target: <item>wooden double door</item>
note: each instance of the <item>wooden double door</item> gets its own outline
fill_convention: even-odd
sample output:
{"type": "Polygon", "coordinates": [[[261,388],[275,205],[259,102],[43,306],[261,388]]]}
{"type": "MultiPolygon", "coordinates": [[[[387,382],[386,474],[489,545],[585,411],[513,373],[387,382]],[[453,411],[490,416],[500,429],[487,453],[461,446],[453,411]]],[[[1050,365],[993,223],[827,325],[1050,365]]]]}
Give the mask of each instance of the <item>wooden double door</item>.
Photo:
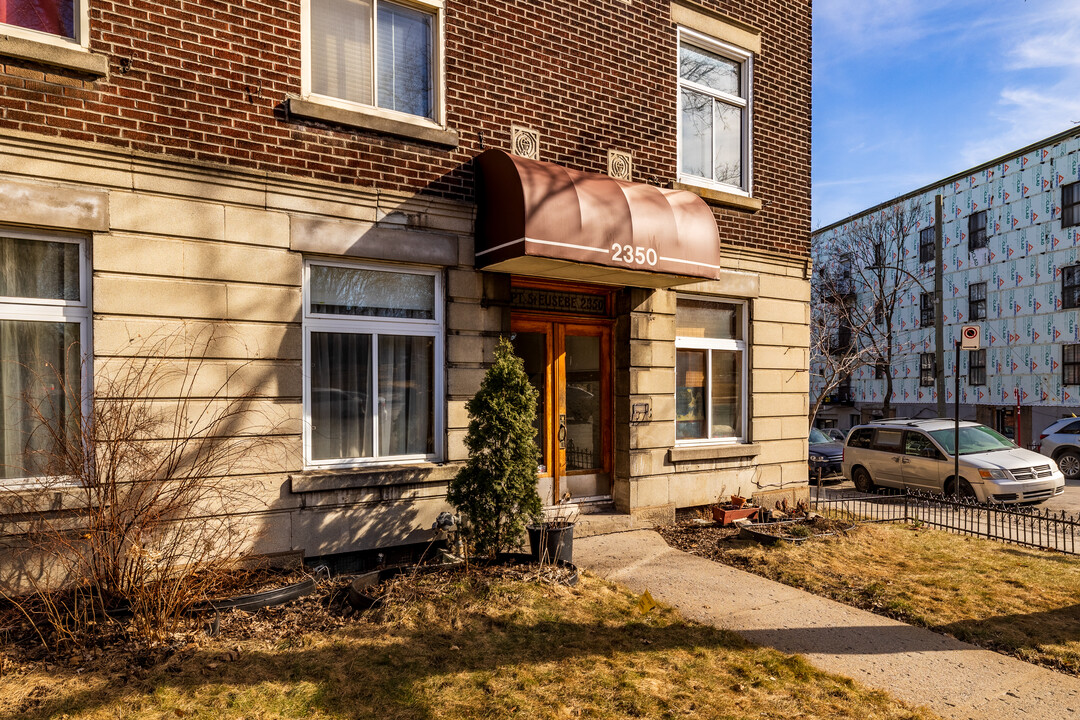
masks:
{"type": "Polygon", "coordinates": [[[604,322],[559,321],[527,316],[515,316],[512,323],[513,343],[516,352],[523,360],[531,382],[538,391],[537,435],[543,456],[538,471],[538,488],[544,505],[554,505],[569,494],[572,501],[611,496],[612,418],[611,326],[604,322]]]}

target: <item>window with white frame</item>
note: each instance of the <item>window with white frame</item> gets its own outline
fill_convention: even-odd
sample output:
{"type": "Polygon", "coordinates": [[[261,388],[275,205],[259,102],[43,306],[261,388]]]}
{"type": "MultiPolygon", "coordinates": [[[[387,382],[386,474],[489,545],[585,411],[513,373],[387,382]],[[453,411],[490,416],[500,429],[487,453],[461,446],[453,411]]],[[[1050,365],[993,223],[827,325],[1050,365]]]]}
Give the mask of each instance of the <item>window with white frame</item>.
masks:
{"type": "Polygon", "coordinates": [[[752,53],[684,28],[679,29],[679,179],[686,183],[709,186],[751,194],[751,115],[752,53]]]}
{"type": "Polygon", "coordinates": [[[676,441],[741,441],[744,437],[746,406],[746,305],[740,302],[686,296],[677,298],[676,327],[676,441]]]}
{"type": "Polygon", "coordinates": [[[373,107],[439,122],[441,76],[441,1],[429,0],[394,2],[387,0],[304,0],[304,78],[308,94],[351,105],[373,107]]]}
{"type": "Polygon", "coordinates": [[[85,241],[74,238],[0,230],[0,486],[10,485],[10,481],[42,476],[46,471],[46,459],[53,449],[49,432],[42,430],[41,419],[59,425],[76,420],[83,409],[86,381],[82,359],[83,348],[87,348],[90,323],[89,287],[85,241]]]}
{"type": "Polygon", "coordinates": [[[3,33],[22,38],[47,42],[52,44],[73,45],[84,45],[88,26],[86,7],[87,0],[2,0],[0,4],[0,23],[4,23],[3,33]]]}
{"type": "Polygon", "coordinates": [[[442,361],[442,282],[437,272],[310,261],[305,265],[304,306],[304,381],[305,449],[308,466],[343,466],[369,462],[433,460],[441,453],[442,361]]]}

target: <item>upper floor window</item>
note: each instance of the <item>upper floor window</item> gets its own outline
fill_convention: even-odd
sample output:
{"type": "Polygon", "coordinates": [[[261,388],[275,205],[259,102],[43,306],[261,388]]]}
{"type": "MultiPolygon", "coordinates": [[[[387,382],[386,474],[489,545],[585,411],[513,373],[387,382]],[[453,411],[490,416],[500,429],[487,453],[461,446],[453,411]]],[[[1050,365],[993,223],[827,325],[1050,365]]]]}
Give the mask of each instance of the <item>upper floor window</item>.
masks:
{"type": "Polygon", "coordinates": [[[679,178],[687,183],[711,185],[748,194],[751,190],[751,150],[750,146],[752,67],[752,53],[695,32],[681,28],[679,38],[679,178]]]}
{"type": "Polygon", "coordinates": [[[987,247],[988,243],[987,234],[987,214],[985,210],[971,214],[968,218],[968,239],[969,251],[987,247]]]}
{"type": "Polygon", "coordinates": [[[1067,227],[1076,225],[1080,225],[1080,182],[1073,183],[1062,186],[1062,226],[1067,227]]]}
{"type": "Polygon", "coordinates": [[[968,320],[978,320],[986,318],[986,282],[969,284],[969,307],[968,320]]]}
{"type": "Polygon", "coordinates": [[[1080,344],[1062,345],[1062,368],[1063,372],[1062,381],[1064,385],[1080,385],[1080,344]]]}
{"type": "Polygon", "coordinates": [[[65,44],[82,42],[86,35],[85,24],[85,0],[0,0],[0,22],[6,25],[2,32],[24,38],[65,44]]]}
{"type": "Polygon", "coordinates": [[[920,323],[921,327],[931,327],[935,325],[936,317],[934,298],[931,293],[920,293],[920,323]]]}
{"type": "Polygon", "coordinates": [[[693,297],[677,298],[676,324],[676,440],[706,440],[737,441],[743,438],[747,405],[746,388],[745,335],[746,321],[744,304],[693,297]]]}
{"type": "Polygon", "coordinates": [[[425,1],[401,3],[384,0],[305,0],[305,53],[304,76],[308,93],[352,105],[366,106],[437,121],[439,104],[441,3],[425,1]]]}
{"type": "Polygon", "coordinates": [[[315,262],[306,265],[304,293],[304,411],[305,455],[308,465],[339,466],[378,461],[411,461],[436,459],[440,451],[442,378],[442,316],[441,283],[437,273],[315,262]]]}
{"type": "Polygon", "coordinates": [[[934,261],[936,253],[936,239],[934,227],[929,227],[921,230],[919,236],[919,260],[921,263],[934,261]]]}
{"type": "Polygon", "coordinates": [[[48,459],[55,450],[56,434],[41,431],[42,420],[71,419],[72,424],[83,410],[85,372],[81,349],[89,346],[90,315],[87,258],[83,242],[77,238],[0,230],[0,487],[11,485],[10,481],[43,476],[48,470],[48,459]]]}
{"type": "Polygon", "coordinates": [[[1080,307],[1080,264],[1062,268],[1062,307],[1067,309],[1080,307]]]}
{"type": "Polygon", "coordinates": [[[921,353],[920,358],[919,375],[920,385],[925,387],[934,385],[936,377],[936,360],[935,353],[921,353]]]}
{"type": "Polygon", "coordinates": [[[986,385],[986,349],[968,350],[968,381],[970,385],[986,385]]]}
{"type": "Polygon", "coordinates": [[[881,268],[885,263],[885,250],[883,242],[874,242],[872,251],[873,265],[876,268],[881,268]]]}

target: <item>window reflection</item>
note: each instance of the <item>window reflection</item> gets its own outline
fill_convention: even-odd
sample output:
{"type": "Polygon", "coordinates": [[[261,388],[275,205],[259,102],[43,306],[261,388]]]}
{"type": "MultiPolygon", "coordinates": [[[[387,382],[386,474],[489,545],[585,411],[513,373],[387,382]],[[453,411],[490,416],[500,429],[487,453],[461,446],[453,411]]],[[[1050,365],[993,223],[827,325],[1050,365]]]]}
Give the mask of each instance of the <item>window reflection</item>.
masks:
{"type": "Polygon", "coordinates": [[[72,39],[75,39],[74,20],[74,0],[3,0],[0,4],[0,22],[15,26],[72,39]]]}

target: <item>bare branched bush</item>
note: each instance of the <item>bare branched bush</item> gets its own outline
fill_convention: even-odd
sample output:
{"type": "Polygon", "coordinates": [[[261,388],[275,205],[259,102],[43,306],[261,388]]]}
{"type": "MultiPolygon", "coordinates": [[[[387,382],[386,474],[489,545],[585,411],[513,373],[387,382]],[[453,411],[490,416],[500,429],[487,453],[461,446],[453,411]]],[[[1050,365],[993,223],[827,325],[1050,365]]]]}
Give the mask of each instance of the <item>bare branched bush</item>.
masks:
{"type": "Polygon", "coordinates": [[[128,617],[124,630],[145,643],[163,642],[183,626],[193,605],[201,601],[247,546],[242,512],[256,500],[236,474],[257,470],[260,453],[276,440],[278,422],[258,406],[256,387],[233,392],[244,364],[214,364],[203,358],[215,338],[209,329],[191,342],[177,333],[143,343],[133,354],[100,361],[95,370],[93,392],[82,392],[81,385],[50,364],[34,370],[34,379],[54,392],[25,394],[33,429],[25,456],[24,474],[33,478],[16,492],[5,493],[0,512],[5,518],[7,540],[18,547],[17,575],[7,579],[34,591],[18,601],[45,644],[56,649],[83,642],[96,629],[112,624],[116,617],[128,617]]]}

